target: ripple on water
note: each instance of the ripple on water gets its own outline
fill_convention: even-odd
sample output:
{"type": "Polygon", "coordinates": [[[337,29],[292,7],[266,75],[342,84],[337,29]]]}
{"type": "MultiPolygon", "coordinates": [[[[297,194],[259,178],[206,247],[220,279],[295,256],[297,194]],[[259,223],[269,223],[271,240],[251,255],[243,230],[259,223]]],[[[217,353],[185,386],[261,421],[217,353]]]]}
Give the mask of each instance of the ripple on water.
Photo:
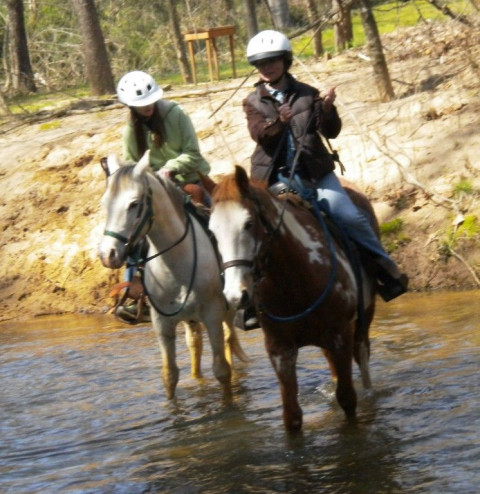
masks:
{"type": "Polygon", "coordinates": [[[104,493],[170,492],[174,493],[265,492],[393,493],[408,492],[476,493],[480,477],[478,353],[480,330],[478,294],[409,295],[392,304],[381,304],[372,329],[371,390],[362,390],[357,368],[354,381],[358,392],[358,424],[348,425],[336,401],[326,362],[318,348],[301,349],[298,360],[299,397],[304,413],[304,432],[290,437],[283,429],[278,383],[265,352],[261,331],[238,334],[251,362],[237,365],[234,375],[234,400],[229,406],[223,402],[220,387],[212,375],[210,351],[206,343],[203,363],[204,377],[199,382],[189,377],[189,360],[182,335],[178,339],[178,362],[181,372],[176,400],[166,401],[160,377],[160,357],[153,331],[147,326],[125,327],[105,316],[66,317],[42,319],[20,324],[10,323],[0,326],[0,394],[0,491],[7,493],[84,492],[104,493]]]}

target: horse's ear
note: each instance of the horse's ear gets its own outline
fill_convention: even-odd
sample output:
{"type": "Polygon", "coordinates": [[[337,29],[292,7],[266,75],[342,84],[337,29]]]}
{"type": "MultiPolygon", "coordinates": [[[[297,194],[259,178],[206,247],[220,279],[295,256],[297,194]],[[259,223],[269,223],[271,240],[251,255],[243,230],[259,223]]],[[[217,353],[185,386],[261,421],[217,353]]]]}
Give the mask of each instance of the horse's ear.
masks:
{"type": "Polygon", "coordinates": [[[139,162],[135,165],[134,172],[135,175],[139,175],[143,174],[150,164],[150,150],[147,150],[142,157],[139,162]]]}
{"type": "Polygon", "coordinates": [[[115,172],[120,166],[120,165],[117,158],[115,154],[109,154],[108,157],[104,157],[100,159],[100,163],[107,177],[107,178],[115,172]]]}
{"type": "Polygon", "coordinates": [[[208,194],[212,195],[213,191],[215,188],[217,184],[208,176],[201,173],[198,173],[200,178],[200,180],[203,186],[208,193],[208,194]]]}
{"type": "Polygon", "coordinates": [[[100,160],[100,162],[101,166],[105,173],[108,178],[109,174],[107,162],[107,157],[102,157],[100,160]]]}
{"type": "Polygon", "coordinates": [[[247,173],[243,167],[236,165],[235,168],[235,180],[242,196],[247,196],[249,193],[249,179],[247,173]]]}

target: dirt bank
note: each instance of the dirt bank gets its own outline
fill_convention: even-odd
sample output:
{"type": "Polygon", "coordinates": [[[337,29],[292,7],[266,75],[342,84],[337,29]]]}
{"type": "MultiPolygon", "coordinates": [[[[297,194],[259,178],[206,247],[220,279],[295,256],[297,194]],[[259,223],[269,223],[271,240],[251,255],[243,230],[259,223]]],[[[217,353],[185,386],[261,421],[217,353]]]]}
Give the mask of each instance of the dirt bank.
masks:
{"type": "MultiPolygon", "coordinates": [[[[384,241],[410,278],[412,289],[419,290],[470,288],[476,285],[480,272],[480,256],[478,231],[480,178],[480,101],[479,42],[478,35],[452,22],[442,26],[421,27],[402,31],[384,38],[384,45],[397,99],[390,103],[377,103],[370,67],[360,51],[352,51],[329,60],[302,64],[296,61],[292,73],[324,90],[331,86],[337,86],[338,106],[345,125],[340,137],[333,143],[347,169],[345,177],[356,183],[368,193],[382,222],[399,220],[403,227],[384,241]]],[[[95,106],[91,111],[79,110],[26,125],[14,120],[4,122],[0,130],[2,197],[0,202],[1,246],[0,296],[1,302],[0,320],[25,319],[44,314],[79,312],[104,312],[110,307],[109,288],[122,277],[123,271],[111,271],[101,266],[96,252],[103,225],[100,199],[106,182],[98,160],[110,152],[121,154],[119,135],[126,116],[124,108],[114,104],[109,106],[95,106]]],[[[246,131],[241,101],[253,84],[253,78],[235,93],[242,80],[233,81],[173,89],[165,96],[179,101],[194,121],[204,154],[211,163],[214,176],[230,172],[235,163],[248,168],[253,145],[246,131]]]]}

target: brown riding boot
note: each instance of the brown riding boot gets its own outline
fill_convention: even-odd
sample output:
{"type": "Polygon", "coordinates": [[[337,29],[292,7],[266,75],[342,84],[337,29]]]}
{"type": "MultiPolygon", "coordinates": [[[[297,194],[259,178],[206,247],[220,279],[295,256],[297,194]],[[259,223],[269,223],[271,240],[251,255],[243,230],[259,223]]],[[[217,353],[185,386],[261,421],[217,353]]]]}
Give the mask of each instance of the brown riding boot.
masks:
{"type": "Polygon", "coordinates": [[[388,259],[378,257],[374,259],[374,261],[377,268],[377,291],[384,301],[387,302],[407,292],[408,286],[408,277],[405,273],[401,273],[397,265],[392,261],[389,262],[388,259]]]}

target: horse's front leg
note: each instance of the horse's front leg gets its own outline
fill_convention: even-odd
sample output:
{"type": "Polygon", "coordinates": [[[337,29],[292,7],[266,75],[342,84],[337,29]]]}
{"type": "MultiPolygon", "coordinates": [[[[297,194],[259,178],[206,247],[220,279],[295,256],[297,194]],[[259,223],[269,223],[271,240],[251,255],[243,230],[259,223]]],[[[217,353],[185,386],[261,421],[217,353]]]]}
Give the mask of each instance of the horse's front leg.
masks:
{"type": "Polygon", "coordinates": [[[215,308],[215,304],[211,304],[210,307],[209,313],[204,319],[204,323],[207,328],[213,356],[213,362],[212,366],[214,375],[221,384],[227,397],[231,397],[231,368],[225,356],[225,348],[223,328],[222,313],[219,307],[215,308]]]}
{"type": "Polygon", "coordinates": [[[298,401],[298,385],[296,371],[296,364],[299,350],[295,347],[290,348],[282,347],[275,347],[267,342],[267,349],[271,363],[278,377],[283,405],[283,419],[286,430],[294,432],[300,430],[302,426],[302,411],[298,401]]]}
{"type": "Polygon", "coordinates": [[[200,323],[195,321],[188,321],[185,326],[185,334],[187,346],[189,348],[191,365],[191,376],[194,378],[199,378],[202,376],[201,369],[201,360],[203,349],[202,327],[200,323]]]}
{"type": "Polygon", "coordinates": [[[176,364],[175,332],[176,328],[176,324],[170,319],[162,318],[152,307],[151,316],[153,325],[159,345],[162,358],[162,376],[167,399],[173,399],[179,378],[179,370],[176,364]]]}

